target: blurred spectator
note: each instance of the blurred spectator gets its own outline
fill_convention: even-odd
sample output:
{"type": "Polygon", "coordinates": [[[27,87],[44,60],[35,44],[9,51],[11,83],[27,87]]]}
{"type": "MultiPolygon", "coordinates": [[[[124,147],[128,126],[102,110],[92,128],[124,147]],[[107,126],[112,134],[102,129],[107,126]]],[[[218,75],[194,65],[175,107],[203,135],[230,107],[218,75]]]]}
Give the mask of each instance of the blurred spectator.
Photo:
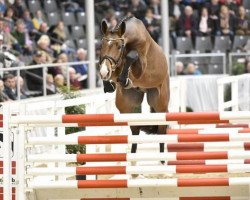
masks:
{"type": "Polygon", "coordinates": [[[146,14],[144,18],[143,17],[143,22],[148,31],[151,36],[155,41],[157,43],[158,43],[158,39],[160,34],[160,28],[157,23],[157,21],[158,20],[154,19],[153,14],[153,10],[152,8],[148,8],[146,12],[146,14]]]}
{"type": "Polygon", "coordinates": [[[172,17],[177,20],[179,19],[179,18],[184,12],[185,7],[181,4],[180,5],[181,0],[171,0],[173,1],[169,2],[169,13],[170,17],[172,17]]]}
{"type": "Polygon", "coordinates": [[[180,16],[183,15],[185,7],[181,4],[180,5],[181,0],[171,0],[173,1],[169,2],[169,17],[170,15],[169,22],[169,27],[171,39],[172,39],[174,48],[176,48],[177,32],[176,34],[177,24],[180,16]]]}
{"type": "Polygon", "coordinates": [[[177,75],[185,75],[184,70],[184,66],[182,62],[178,61],[179,62],[176,62],[175,66],[176,64],[176,71],[177,75]]]}
{"type": "Polygon", "coordinates": [[[122,12],[128,9],[129,0],[115,0],[111,1],[112,5],[116,12],[117,11],[122,12]]]}
{"type": "Polygon", "coordinates": [[[0,11],[1,13],[5,13],[5,12],[7,8],[7,4],[6,6],[5,0],[0,0],[0,11]]]}
{"type": "Polygon", "coordinates": [[[189,63],[187,66],[186,73],[188,75],[201,75],[201,73],[193,63],[189,63]]]}
{"type": "Polygon", "coordinates": [[[8,100],[10,100],[8,96],[4,93],[4,83],[1,79],[0,82],[0,102],[10,101],[8,100]]]}
{"type": "Polygon", "coordinates": [[[141,19],[142,20],[145,15],[145,14],[147,7],[145,3],[143,2],[145,1],[135,0],[131,0],[131,4],[130,4],[128,9],[133,15],[139,19],[141,19]]]}
{"type": "Polygon", "coordinates": [[[61,68],[60,66],[62,74],[66,79],[67,75],[67,71],[69,67],[68,65],[63,64],[64,63],[68,63],[68,57],[66,53],[62,53],[58,56],[58,61],[59,59],[60,63],[62,63],[61,68]]]}
{"type": "Polygon", "coordinates": [[[24,10],[23,17],[26,29],[27,29],[29,33],[30,33],[34,32],[34,28],[35,29],[32,21],[31,18],[29,10],[24,10]]]}
{"type": "Polygon", "coordinates": [[[63,21],[59,21],[55,28],[53,30],[51,36],[59,42],[55,42],[58,44],[62,44],[66,39],[66,35],[64,31],[64,23],[63,21]]]}
{"type": "Polygon", "coordinates": [[[207,36],[211,34],[212,30],[212,22],[208,15],[208,11],[206,7],[203,7],[201,11],[201,15],[199,21],[199,30],[198,34],[201,36],[207,36]]]}
{"type": "Polygon", "coordinates": [[[47,35],[48,33],[49,28],[46,22],[42,22],[39,28],[38,32],[36,32],[35,41],[38,41],[42,35],[47,35]]]}
{"type": "Polygon", "coordinates": [[[4,84],[4,88],[3,92],[7,95],[9,99],[13,100],[17,100],[17,96],[16,92],[15,88],[16,90],[16,85],[15,76],[11,74],[6,74],[3,78],[4,84]]]}
{"type": "Polygon", "coordinates": [[[55,94],[57,93],[57,89],[54,83],[54,80],[52,75],[51,74],[47,74],[46,77],[46,85],[47,95],[55,94]]]}
{"type": "Polygon", "coordinates": [[[22,0],[16,0],[13,2],[15,3],[11,5],[13,6],[11,6],[14,12],[14,19],[17,20],[21,18],[22,18],[25,8],[26,10],[25,2],[22,0]]]}
{"type": "Polygon", "coordinates": [[[78,80],[79,77],[76,73],[75,69],[73,67],[69,67],[68,71],[69,69],[70,84],[72,88],[77,89],[81,89],[81,85],[79,81],[78,80]]]}
{"type": "Polygon", "coordinates": [[[12,8],[10,6],[6,11],[4,19],[6,22],[7,27],[8,27],[10,32],[13,32],[14,31],[15,23],[13,18],[14,12],[12,8]]]}
{"type": "MultiPolygon", "coordinates": [[[[245,0],[235,0],[235,1],[237,5],[241,5],[243,3],[241,2],[245,0]]],[[[220,0],[218,1],[222,4],[225,4],[227,0],[220,0]]]]}
{"type": "Polygon", "coordinates": [[[161,18],[161,13],[160,0],[151,0],[150,2],[150,6],[153,10],[154,16],[155,19],[160,20],[161,18]]]}
{"type": "Polygon", "coordinates": [[[118,22],[116,17],[114,15],[112,18],[111,16],[110,23],[110,27],[113,28],[117,25],[118,22]]]}
{"type": "Polygon", "coordinates": [[[0,52],[3,52],[4,50],[4,46],[5,44],[4,43],[3,36],[4,35],[0,34],[0,52]]]}
{"type": "MultiPolygon", "coordinates": [[[[54,77],[58,75],[58,74],[62,75],[62,71],[61,66],[57,66],[55,67],[49,67],[48,69],[48,73],[52,75],[54,77]]],[[[52,62],[54,63],[62,63],[61,59],[57,58],[57,59],[52,62]]]]}
{"type": "MultiPolygon", "coordinates": [[[[41,68],[37,68],[35,69],[30,69],[26,70],[26,81],[28,89],[30,90],[43,92],[43,69],[41,68]]],[[[42,54],[44,54],[40,51],[35,51],[33,54],[33,58],[31,63],[28,65],[33,65],[42,64],[42,54]]]]}
{"type": "Polygon", "coordinates": [[[186,6],[184,15],[181,16],[178,21],[178,35],[181,36],[185,36],[191,38],[193,38],[192,39],[194,43],[195,37],[197,34],[197,20],[194,16],[193,14],[193,10],[191,6],[186,6]]]}
{"type": "MultiPolygon", "coordinates": [[[[206,3],[206,7],[208,8],[209,16],[209,17],[212,21],[212,30],[216,30],[217,26],[217,22],[219,18],[220,9],[219,0],[211,0],[211,2],[206,3]]],[[[215,32],[212,33],[215,34],[215,32]]]]}
{"type": "MultiPolygon", "coordinates": [[[[15,76],[16,88],[16,92],[17,90],[17,85],[19,84],[20,85],[20,99],[24,99],[28,98],[28,96],[27,92],[24,87],[24,81],[22,77],[20,75],[19,79],[19,83],[18,82],[18,78],[16,77],[15,76]]],[[[17,91],[16,93],[18,93],[17,91]]]]}
{"type": "Polygon", "coordinates": [[[247,20],[246,12],[245,8],[242,6],[240,6],[239,9],[239,16],[237,17],[236,26],[236,35],[250,35],[250,23],[248,18],[247,20]]]}
{"type": "Polygon", "coordinates": [[[206,0],[184,0],[182,1],[184,5],[188,5],[192,6],[193,9],[198,9],[198,10],[204,5],[205,1],[206,0]]]}
{"type": "Polygon", "coordinates": [[[220,11],[220,7],[219,0],[211,0],[211,3],[209,0],[206,4],[206,6],[208,9],[209,14],[212,19],[218,19],[218,16],[220,11]]]}
{"type": "Polygon", "coordinates": [[[113,9],[111,8],[109,9],[108,9],[104,15],[104,17],[107,21],[109,27],[111,25],[111,21],[114,17],[115,19],[115,13],[113,9]]]}
{"type": "Polygon", "coordinates": [[[59,88],[63,87],[65,83],[64,78],[62,74],[58,74],[54,77],[54,81],[57,88],[59,88]]]}
{"type": "Polygon", "coordinates": [[[38,41],[37,40],[37,44],[38,48],[37,49],[41,51],[45,55],[46,59],[46,63],[52,63],[54,59],[53,54],[54,53],[52,49],[50,47],[50,40],[48,36],[46,35],[42,35],[38,41]]]}
{"type": "MultiPolygon", "coordinates": [[[[5,68],[17,66],[19,66],[18,58],[13,54],[14,52],[11,48],[10,50],[8,46],[4,44],[3,36],[1,34],[0,36],[0,65],[5,68]]],[[[13,72],[15,71],[11,72],[11,73],[15,73],[13,72]]]]}
{"type": "MultiPolygon", "coordinates": [[[[73,68],[74,68],[76,72],[79,77],[79,78],[82,88],[87,88],[87,81],[88,69],[88,65],[86,64],[77,64],[79,65],[74,65],[73,68]]],[[[77,61],[75,62],[86,61],[87,51],[81,48],[79,50],[78,48],[77,54],[77,58],[74,60],[77,61]]]]}
{"type": "Polygon", "coordinates": [[[229,9],[229,13],[233,15],[239,14],[238,13],[238,6],[236,0],[225,0],[225,4],[229,9]]]}
{"type": "Polygon", "coordinates": [[[72,1],[72,0],[68,0],[64,2],[62,2],[62,4],[66,12],[83,12],[83,8],[80,7],[78,3],[72,1]]]}
{"type": "Polygon", "coordinates": [[[5,20],[0,19],[0,34],[3,34],[5,28],[4,24],[5,26],[4,21],[5,20]]]}
{"type": "Polygon", "coordinates": [[[233,40],[234,33],[235,27],[235,23],[234,16],[229,13],[229,10],[227,6],[223,5],[221,7],[218,23],[217,28],[217,35],[229,35],[231,40],[233,40]]]}
{"type": "MultiPolygon", "coordinates": [[[[2,33],[3,41],[3,45],[5,45],[8,47],[5,49],[12,49],[12,48],[17,51],[20,52],[22,52],[21,46],[20,45],[15,37],[13,37],[13,36],[10,32],[8,27],[6,26],[6,22],[4,22],[0,20],[0,32],[2,33]]],[[[3,48],[0,49],[3,50],[3,48]]]]}
{"type": "Polygon", "coordinates": [[[11,33],[18,42],[22,50],[22,52],[19,52],[27,55],[30,55],[32,51],[32,42],[29,38],[29,36],[27,30],[25,29],[25,25],[23,20],[22,19],[18,19],[16,23],[16,28],[14,32],[11,33]]]}
{"type": "Polygon", "coordinates": [[[109,9],[110,9],[111,3],[109,0],[95,0],[95,15],[97,24],[100,24],[103,18],[107,16],[104,15],[107,14],[109,9]]]}
{"type": "Polygon", "coordinates": [[[61,51],[62,45],[65,41],[66,39],[66,35],[64,31],[64,25],[63,21],[60,21],[53,30],[51,34],[50,33],[51,39],[51,43],[52,43],[51,47],[58,55],[61,51]]]}
{"type": "Polygon", "coordinates": [[[45,18],[42,12],[40,11],[42,10],[37,10],[35,14],[35,15],[32,20],[34,26],[38,31],[40,28],[41,24],[45,22],[45,18]]]}

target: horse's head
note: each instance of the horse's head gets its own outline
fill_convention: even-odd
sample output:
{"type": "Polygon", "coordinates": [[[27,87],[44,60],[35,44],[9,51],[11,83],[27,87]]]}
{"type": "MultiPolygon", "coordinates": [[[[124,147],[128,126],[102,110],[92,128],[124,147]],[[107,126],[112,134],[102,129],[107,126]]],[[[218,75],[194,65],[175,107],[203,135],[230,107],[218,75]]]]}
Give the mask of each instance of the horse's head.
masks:
{"type": "Polygon", "coordinates": [[[101,30],[103,34],[102,43],[101,47],[99,64],[100,66],[100,75],[103,80],[108,80],[111,78],[112,74],[117,68],[120,64],[122,60],[125,48],[125,44],[123,35],[124,35],[126,29],[126,25],[125,22],[123,22],[115,27],[114,29],[109,29],[107,24],[105,20],[103,20],[101,26],[101,30]]]}

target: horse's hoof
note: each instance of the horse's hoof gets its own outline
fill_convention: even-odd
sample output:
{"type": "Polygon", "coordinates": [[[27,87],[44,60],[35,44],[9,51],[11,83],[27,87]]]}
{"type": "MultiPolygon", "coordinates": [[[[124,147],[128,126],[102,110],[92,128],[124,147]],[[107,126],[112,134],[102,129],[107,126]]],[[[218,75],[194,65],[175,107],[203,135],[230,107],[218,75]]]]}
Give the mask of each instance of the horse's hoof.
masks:
{"type": "Polygon", "coordinates": [[[138,177],[140,175],[136,174],[132,174],[131,176],[133,179],[138,177]]]}
{"type": "Polygon", "coordinates": [[[165,161],[161,161],[159,162],[163,165],[165,165],[165,161]]]}
{"type": "Polygon", "coordinates": [[[136,166],[136,161],[131,161],[131,166],[136,166]]]}

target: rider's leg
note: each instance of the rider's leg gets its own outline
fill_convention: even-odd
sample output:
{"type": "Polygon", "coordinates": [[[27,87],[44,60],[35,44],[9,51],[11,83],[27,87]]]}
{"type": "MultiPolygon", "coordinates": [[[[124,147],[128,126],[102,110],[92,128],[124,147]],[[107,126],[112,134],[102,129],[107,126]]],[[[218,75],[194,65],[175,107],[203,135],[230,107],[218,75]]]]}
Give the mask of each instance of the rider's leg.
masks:
{"type": "Polygon", "coordinates": [[[132,83],[131,82],[128,78],[128,72],[131,65],[135,62],[136,62],[139,57],[137,51],[133,50],[134,51],[130,51],[126,56],[126,61],[121,73],[118,78],[118,82],[120,82],[123,87],[128,88],[132,87],[132,83]]]}

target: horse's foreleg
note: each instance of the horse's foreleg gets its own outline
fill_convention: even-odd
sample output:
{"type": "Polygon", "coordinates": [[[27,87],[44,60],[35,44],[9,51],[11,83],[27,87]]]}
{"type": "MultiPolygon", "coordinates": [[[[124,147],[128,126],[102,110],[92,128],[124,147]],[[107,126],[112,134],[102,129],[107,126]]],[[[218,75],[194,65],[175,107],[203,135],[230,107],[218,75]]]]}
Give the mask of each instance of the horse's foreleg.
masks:
{"type": "MultiPolygon", "coordinates": [[[[154,111],[157,112],[168,112],[168,108],[169,94],[166,82],[164,83],[163,83],[160,89],[160,90],[155,88],[153,89],[148,90],[147,94],[147,99],[150,106],[153,107],[154,111]]],[[[163,125],[159,125],[158,128],[157,134],[162,134],[160,135],[166,134],[166,130],[167,126],[163,125]]],[[[163,142],[159,144],[160,148],[160,152],[163,153],[164,151],[165,146],[163,142]]],[[[164,161],[161,161],[161,163],[164,163],[164,161]]]]}
{"type": "Polygon", "coordinates": [[[115,83],[111,81],[103,81],[104,91],[105,93],[109,92],[107,93],[111,93],[115,91],[116,87],[115,83]]]}
{"type": "MultiPolygon", "coordinates": [[[[119,86],[116,92],[116,106],[120,112],[121,113],[131,113],[135,112],[135,108],[139,106],[143,100],[144,94],[145,93],[139,92],[135,89],[129,89],[127,90],[123,88],[119,88],[121,87],[119,86]]],[[[132,134],[133,135],[139,135],[140,130],[140,126],[132,126],[130,127],[132,134]]],[[[137,148],[137,144],[132,144],[131,153],[136,153],[137,148]]]]}
{"type": "MultiPolygon", "coordinates": [[[[166,134],[167,126],[163,125],[159,126],[158,127],[158,134],[163,135],[165,135],[166,134]]],[[[160,149],[160,153],[164,153],[165,149],[165,144],[164,143],[160,143],[159,145],[160,149]]],[[[166,161],[161,161],[162,164],[166,163],[164,162],[166,161]]]]}
{"type": "MultiPolygon", "coordinates": [[[[130,128],[133,136],[134,135],[139,135],[140,129],[140,127],[138,126],[132,126],[130,128]]],[[[133,143],[131,149],[131,153],[136,153],[137,149],[137,144],[135,143],[133,143]]]]}
{"type": "Polygon", "coordinates": [[[128,89],[132,87],[132,83],[130,79],[128,78],[128,74],[130,66],[138,60],[139,56],[138,57],[138,52],[133,50],[134,51],[130,51],[126,56],[126,59],[124,67],[123,67],[122,71],[117,80],[124,88],[128,89]]]}

